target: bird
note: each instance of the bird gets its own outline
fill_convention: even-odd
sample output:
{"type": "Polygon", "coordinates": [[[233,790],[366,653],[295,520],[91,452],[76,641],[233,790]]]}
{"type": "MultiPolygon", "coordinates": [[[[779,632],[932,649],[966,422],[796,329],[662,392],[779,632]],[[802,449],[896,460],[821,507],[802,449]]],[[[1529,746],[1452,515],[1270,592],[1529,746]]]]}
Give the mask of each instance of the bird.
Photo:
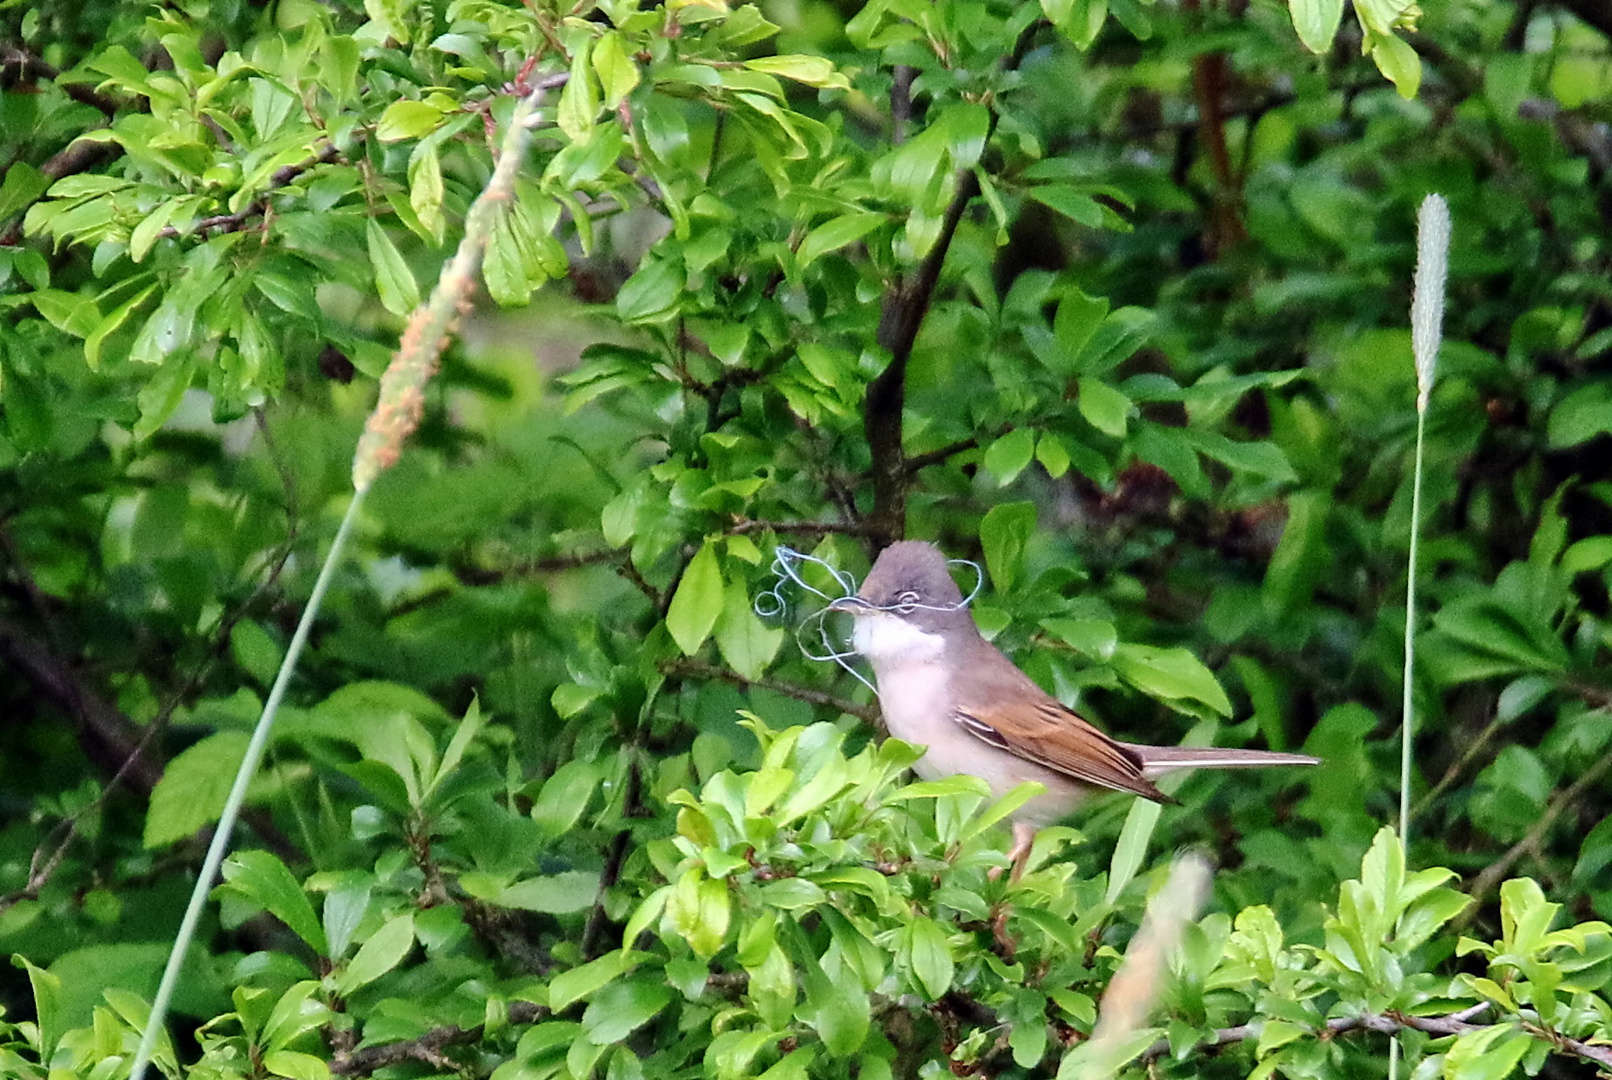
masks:
{"type": "Polygon", "coordinates": [[[890,735],[925,748],[912,770],[923,780],[965,773],[983,779],[997,798],[1026,781],[1038,781],[1048,789],[1014,812],[1011,864],[1019,876],[1037,830],[1072,813],[1087,796],[1104,789],[1131,793],[1156,802],[1173,802],[1153,782],[1163,774],[1180,769],[1317,765],[1321,760],[1308,755],[1257,750],[1148,745],[1115,740],[1046,692],[981,635],[938,547],[923,541],[899,541],[884,547],[857,593],[835,599],[827,608],[853,616],[851,647],[871,664],[884,725],[890,735]]]}

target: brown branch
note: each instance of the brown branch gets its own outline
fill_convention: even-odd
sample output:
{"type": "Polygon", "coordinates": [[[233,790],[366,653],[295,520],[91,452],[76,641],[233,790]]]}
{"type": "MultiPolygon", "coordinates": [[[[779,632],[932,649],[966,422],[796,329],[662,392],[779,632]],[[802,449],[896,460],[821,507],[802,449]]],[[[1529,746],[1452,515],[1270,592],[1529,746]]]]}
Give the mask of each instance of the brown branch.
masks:
{"type": "Polygon", "coordinates": [[[1419,818],[1443,793],[1459,779],[1469,765],[1480,756],[1493,738],[1508,723],[1497,718],[1489,722],[1471,741],[1467,742],[1459,756],[1449,765],[1441,779],[1412,807],[1411,814],[1412,819],[1419,818]]]}
{"type": "Polygon", "coordinates": [[[142,742],[143,731],[118,709],[83,684],[70,662],[40,640],[38,635],[9,621],[0,621],[0,655],[28,680],[41,697],[75,718],[79,724],[81,741],[88,756],[111,774],[124,775],[143,796],[149,795],[162,773],[162,763],[142,742]]]}
{"type": "MultiPolygon", "coordinates": [[[[283,166],[272,174],[265,194],[234,213],[219,215],[201,219],[190,228],[194,232],[214,231],[221,233],[241,231],[249,221],[264,215],[269,207],[268,194],[289,184],[316,166],[337,160],[341,153],[334,143],[327,142],[313,155],[301,162],[283,166]]],[[[156,238],[176,238],[182,234],[176,226],[168,226],[156,232],[156,238]]]]}
{"type": "Polygon", "coordinates": [[[872,458],[873,507],[868,516],[870,534],[878,548],[900,539],[905,533],[906,501],[910,480],[902,439],[906,368],[917,336],[928,311],[950,244],[968,204],[979,192],[978,181],[972,170],[961,170],[956,177],[956,191],[945,212],[939,236],[911,279],[894,283],[885,297],[875,341],[892,356],[884,371],[869,384],[864,405],[864,432],[872,458]]]}
{"type": "MultiPolygon", "coordinates": [[[[459,1073],[461,1067],[443,1053],[447,1048],[480,1042],[486,1035],[484,1026],[469,1028],[447,1025],[427,1032],[413,1039],[380,1044],[349,1053],[337,1048],[330,1066],[332,1073],[345,1076],[367,1076],[387,1067],[412,1061],[421,1062],[441,1071],[459,1073]]],[[[530,1025],[550,1014],[548,1009],[530,1002],[518,1001],[510,1005],[507,1012],[507,1023],[512,1026],[530,1025]]]]}
{"type": "MultiPolygon", "coordinates": [[[[1494,1025],[1475,1024],[1470,1022],[1488,1009],[1490,1003],[1484,1002],[1445,1016],[1425,1017],[1390,1011],[1386,1013],[1334,1018],[1327,1021],[1322,1037],[1333,1037],[1354,1031],[1367,1030],[1391,1035],[1410,1028],[1438,1037],[1464,1034],[1511,1022],[1503,1019],[1494,1025]]],[[[1551,1044],[1563,1052],[1604,1066],[1612,1066],[1612,1047],[1591,1044],[1523,1023],[1522,1027],[1531,1035],[1551,1044]]],[[[1194,1050],[1212,1049],[1259,1038],[1261,1026],[1248,1024],[1220,1029],[1195,1045],[1194,1050]]],[[[1141,1062],[1150,1063],[1172,1053],[1169,1039],[1159,1039],[1141,1054],[1141,1062]]]]}
{"type": "Polygon", "coordinates": [[[728,682],[743,689],[758,687],[818,706],[828,707],[860,718],[870,723],[877,722],[879,712],[875,706],[858,704],[830,693],[771,679],[748,679],[729,669],[691,658],[683,658],[663,662],[659,669],[668,676],[690,678],[714,679],[728,682]]]}
{"type": "Polygon", "coordinates": [[[800,521],[772,521],[752,519],[735,514],[734,525],[727,530],[728,535],[746,535],[760,532],[791,533],[810,535],[822,535],[833,534],[859,536],[871,535],[870,527],[861,523],[843,523],[800,521]]]}
{"type": "Polygon", "coordinates": [[[925,468],[942,463],[957,454],[977,448],[981,442],[978,435],[956,441],[936,449],[908,458],[906,468],[909,476],[914,475],[925,468]]]}
{"type": "Polygon", "coordinates": [[[890,95],[890,106],[892,122],[892,142],[896,145],[900,145],[906,141],[912,118],[912,102],[911,91],[915,76],[915,70],[911,65],[899,64],[894,66],[892,85],[890,95]]]}
{"type": "MultiPolygon", "coordinates": [[[[1196,134],[1207,153],[1214,182],[1210,195],[1209,220],[1204,239],[1204,246],[1212,260],[1247,240],[1247,232],[1239,211],[1241,200],[1241,179],[1233,170],[1226,135],[1226,121],[1223,113],[1228,75],[1227,55],[1223,50],[1196,54],[1192,60],[1193,93],[1199,118],[1196,134]]],[[[1196,14],[1199,7],[1198,0],[1186,0],[1185,9],[1196,14]]]]}
{"type": "MultiPolygon", "coordinates": [[[[1578,776],[1572,784],[1555,795],[1526,835],[1480,873],[1469,890],[1474,899],[1480,902],[1486,898],[1512,870],[1523,855],[1538,848],[1542,840],[1563,812],[1612,770],[1612,751],[1608,751],[1578,776]]],[[[1474,903],[1455,924],[1458,928],[1468,923],[1479,905],[1474,903]]]]}
{"type": "Polygon", "coordinates": [[[122,107],[119,102],[90,88],[87,84],[72,82],[65,83],[56,82],[61,72],[56,67],[18,46],[0,43],[0,69],[13,68],[18,70],[22,79],[30,81],[45,81],[55,83],[58,88],[71,99],[94,108],[111,117],[122,107]]]}
{"type": "MultiPolygon", "coordinates": [[[[618,883],[623,866],[630,851],[631,828],[624,824],[614,838],[604,866],[601,871],[597,897],[584,928],[579,948],[585,961],[593,959],[598,955],[597,948],[608,922],[605,900],[608,890],[618,883]]],[[[643,782],[640,756],[642,744],[635,738],[631,749],[626,788],[623,799],[621,816],[624,820],[648,816],[642,800],[643,782]]]]}
{"type": "MultiPolygon", "coordinates": [[[[949,248],[967,206],[979,192],[979,182],[972,168],[959,170],[954,178],[955,192],[944,213],[938,237],[912,277],[894,281],[884,296],[875,342],[891,355],[888,365],[868,386],[864,404],[864,433],[872,459],[869,472],[873,490],[873,505],[867,519],[873,545],[879,549],[901,538],[905,532],[906,503],[911,481],[902,439],[906,369],[917,336],[929,310],[949,248]]],[[[1044,22],[1038,19],[1024,29],[1009,56],[1003,58],[999,70],[1010,71],[1020,63],[1044,22]]],[[[996,123],[996,112],[989,112],[987,143],[996,123]]]]}

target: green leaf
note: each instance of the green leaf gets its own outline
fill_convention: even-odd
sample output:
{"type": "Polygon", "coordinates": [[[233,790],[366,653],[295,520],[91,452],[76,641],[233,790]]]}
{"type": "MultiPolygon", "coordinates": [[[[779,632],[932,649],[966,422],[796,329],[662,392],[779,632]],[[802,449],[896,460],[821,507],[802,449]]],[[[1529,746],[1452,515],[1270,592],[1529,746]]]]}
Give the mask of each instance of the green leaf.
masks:
{"type": "Polygon", "coordinates": [[[1231,715],[1232,709],[1228,698],[1213,674],[1195,655],[1183,648],[1161,648],[1137,644],[1123,643],[1117,646],[1110,663],[1121,677],[1144,692],[1168,703],[1183,701],[1199,701],[1224,717],[1231,715]]]}
{"type": "Polygon", "coordinates": [[[225,888],[249,900],[276,917],[320,955],[329,954],[325,936],[311,904],[301,886],[279,858],[266,851],[242,851],[231,856],[223,862],[222,873],[225,888]]]}
{"type": "Polygon", "coordinates": [[[1053,325],[1054,335],[1064,362],[1063,373],[1072,372],[1075,368],[1075,362],[1084,352],[1094,333],[1102,324],[1110,309],[1108,299],[1090,297],[1079,289],[1071,287],[1059,302],[1053,325]]]}
{"type": "Polygon", "coordinates": [[[1306,490],[1294,493],[1288,500],[1288,517],[1266,572],[1261,595],[1263,606],[1273,615],[1280,616],[1302,608],[1327,570],[1325,565],[1329,550],[1325,533],[1330,519],[1331,498],[1323,492],[1306,490]]]}
{"type": "Polygon", "coordinates": [[[1083,417],[1100,431],[1117,438],[1124,436],[1133,404],[1122,392],[1095,378],[1084,377],[1079,380],[1078,409],[1083,417]]]}
{"type": "Polygon", "coordinates": [[[16,160],[9,164],[0,182],[0,220],[9,220],[39,198],[51,184],[51,180],[27,161],[16,160]]]}
{"type": "Polygon", "coordinates": [[[26,970],[29,978],[36,1023],[38,1027],[38,1041],[41,1054],[47,1061],[54,1054],[57,1043],[63,1033],[64,1023],[62,1004],[62,984],[60,978],[46,970],[38,967],[21,954],[14,954],[12,958],[13,964],[26,970]]]}
{"type": "Polygon", "coordinates": [[[470,745],[485,726],[487,718],[481,713],[479,697],[473,696],[445,752],[425,793],[428,797],[442,781],[456,770],[470,745]]]}
{"type": "Polygon", "coordinates": [[[548,839],[562,835],[572,829],[588,807],[601,780],[599,768],[593,762],[575,759],[561,765],[545,782],[532,807],[531,816],[543,838],[548,839]]]}
{"type": "Polygon", "coordinates": [[[731,916],[731,902],[726,881],[707,878],[702,868],[696,867],[685,872],[673,890],[667,905],[667,914],[675,930],[694,950],[697,956],[708,959],[721,949],[726,940],[731,916]]]}
{"type": "Polygon", "coordinates": [[[1451,601],[1433,617],[1438,637],[1428,639],[1434,650],[1429,659],[1441,670],[1464,679],[1488,678],[1496,675],[1529,672],[1560,672],[1570,663],[1570,656],[1560,640],[1538,612],[1519,610],[1486,596],[1470,596],[1451,601]]]}
{"type": "Polygon", "coordinates": [[[722,656],[737,674],[752,681],[760,677],[777,652],[784,639],[784,629],[767,626],[755,613],[751,599],[742,580],[736,579],[726,585],[726,597],[721,614],[715,625],[715,637],[722,656]]]}
{"type": "Polygon", "coordinates": [[[1572,391],[1559,401],[1550,413],[1546,426],[1547,439],[1550,446],[1557,449],[1578,445],[1598,436],[1612,431],[1612,382],[1601,381],[1589,383],[1572,391]]]}
{"type": "Polygon", "coordinates": [[[857,211],[835,217],[813,228],[802,241],[797,251],[798,266],[805,268],[822,255],[856,242],[886,222],[884,215],[869,211],[857,211]]]}
{"type": "Polygon", "coordinates": [[[750,59],[743,62],[746,68],[818,87],[848,90],[850,86],[849,80],[835,69],[831,61],[824,57],[813,55],[789,54],[750,59]]]}
{"type": "Polygon", "coordinates": [[[1379,36],[1367,34],[1372,58],[1383,75],[1393,83],[1401,97],[1412,100],[1418,93],[1422,74],[1420,58],[1411,45],[1395,34],[1390,33],[1379,36]]]}
{"type": "Polygon", "coordinates": [[[663,1010],[674,998],[675,992],[663,982],[639,978],[613,983],[596,993],[583,1014],[582,1031],[589,1041],[599,1045],[607,1045],[624,1039],[663,1010]]]}
{"type": "Polygon", "coordinates": [[[995,475],[1000,486],[1005,486],[1013,481],[1032,459],[1037,434],[1033,428],[1016,428],[991,444],[984,453],[983,462],[985,467],[995,475]]]}
{"type": "Polygon", "coordinates": [[[1137,798],[1131,803],[1111,860],[1107,890],[1105,899],[1108,904],[1114,904],[1144,863],[1148,846],[1163,805],[1148,799],[1137,798]]]}
{"type": "Polygon", "coordinates": [[[343,960],[369,908],[372,892],[372,879],[356,872],[327,893],[322,908],[322,923],[330,951],[330,959],[343,960]]]}
{"type": "Polygon", "coordinates": [[[444,191],[438,147],[433,140],[421,145],[411,156],[408,173],[410,206],[431,239],[438,245],[444,240],[446,220],[442,210],[444,191]]]}
{"type": "Polygon", "coordinates": [[[86,361],[91,370],[98,370],[100,366],[100,352],[106,338],[123,324],[134,310],[142,304],[157,288],[153,285],[141,290],[101,320],[85,338],[85,353],[86,361]]]}
{"type": "Polygon", "coordinates": [[[526,879],[502,889],[491,899],[499,906],[549,914],[563,914],[585,910],[594,904],[599,894],[600,876],[598,872],[574,870],[551,875],[526,879]]]}
{"type": "Polygon", "coordinates": [[[377,125],[376,135],[383,142],[422,138],[435,130],[442,123],[444,116],[443,111],[434,105],[421,101],[402,99],[394,102],[387,107],[377,125]]]}
{"type": "Polygon", "coordinates": [[[991,579],[998,591],[1010,590],[1024,570],[1026,551],[1035,528],[1037,513],[1035,503],[1026,501],[996,505],[987,512],[980,525],[980,538],[991,579]]]}
{"type": "Polygon", "coordinates": [[[908,942],[912,971],[929,1001],[937,1000],[951,988],[955,967],[949,935],[943,927],[933,919],[917,915],[907,924],[908,942]]]}
{"type": "Polygon", "coordinates": [[[1189,439],[1204,453],[1240,471],[1252,473],[1282,482],[1297,482],[1298,478],[1282,449],[1273,442],[1259,441],[1234,441],[1218,433],[1189,428],[1184,429],[1189,439]]]}
{"type": "Polygon", "coordinates": [[[1052,479],[1059,479],[1066,474],[1071,464],[1071,456],[1061,436],[1048,432],[1043,432],[1038,436],[1035,456],[1052,479]]]}
{"type": "Polygon", "coordinates": [[[1079,652],[1098,660],[1109,660],[1117,646],[1117,630],[1111,621],[1099,619],[1080,619],[1056,617],[1042,619],[1039,625],[1079,652]]]}
{"type": "Polygon", "coordinates": [[[259,1039],[266,1050],[279,1050],[294,1042],[302,1036],[327,1024],[331,1018],[331,1010],[313,996],[322,988],[318,981],[304,980],[290,986],[274,1003],[264,1020],[259,1039]]]}
{"type": "Polygon", "coordinates": [[[420,296],[417,283],[411,271],[386,232],[373,217],[365,222],[369,256],[374,272],[379,299],[386,310],[397,316],[407,316],[419,303],[420,296]]]}
{"type": "Polygon", "coordinates": [[[802,963],[805,968],[805,1000],[796,1013],[816,1030],[830,1054],[843,1058],[859,1050],[867,1037],[870,1025],[870,1002],[866,991],[858,979],[850,978],[830,979],[815,959],[805,958],[802,963]]]}
{"type": "Polygon", "coordinates": [[[168,358],[148,380],[138,393],[136,399],[141,415],[132,430],[136,440],[143,441],[160,429],[180,403],[185,393],[190,387],[195,373],[196,363],[194,354],[187,350],[180,355],[168,358]]]}
{"type": "Polygon", "coordinates": [[[616,297],[616,310],[621,319],[628,323],[657,321],[671,316],[684,288],[686,277],[683,265],[675,260],[650,258],[623,284],[616,297]]]}
{"type": "Polygon", "coordinates": [[[146,818],[143,843],[147,849],[157,848],[192,836],[199,830],[218,821],[235,777],[245,756],[250,737],[245,731],[220,731],[197,742],[169,761],[152,793],[146,818]]]}
{"type": "Polygon", "coordinates": [[[1529,1036],[1511,1024],[1494,1024],[1458,1036],[1444,1056],[1443,1076],[1451,1080],[1502,1080],[1512,1075],[1532,1044],[1529,1036]]]}
{"type": "Polygon", "coordinates": [[[1302,43],[1313,53],[1323,54],[1329,51],[1339,26],[1343,10],[1343,0],[1289,0],[1291,17],[1296,31],[1302,43]]]}
{"type": "Polygon", "coordinates": [[[678,585],[667,612],[666,625],[674,640],[686,656],[695,654],[710,634],[723,610],[725,602],[725,589],[715,544],[707,539],[689,563],[678,585]]]}
{"type": "Polygon", "coordinates": [[[57,289],[44,289],[27,294],[27,298],[39,313],[57,329],[75,337],[84,338],[96,329],[101,320],[99,308],[91,297],[77,293],[72,293],[57,289]]]}
{"type": "Polygon", "coordinates": [[[1137,458],[1163,469],[1180,487],[1183,493],[1194,498],[1207,498],[1211,490],[1195,449],[1188,441],[1184,429],[1143,421],[1132,431],[1131,444],[1137,458]]]}
{"type": "Polygon", "coordinates": [[[641,75],[636,63],[629,57],[619,33],[606,32],[593,47],[592,60],[604,94],[603,104],[605,109],[614,110],[639,83],[641,75]]]}
{"type": "Polygon", "coordinates": [[[1031,188],[1028,192],[1029,197],[1045,205],[1079,224],[1095,229],[1103,227],[1104,219],[1101,205],[1091,196],[1067,184],[1051,184],[1031,188]]]}
{"type": "MultiPolygon", "coordinates": [[[[779,28],[762,16],[758,7],[752,4],[745,4],[731,10],[714,36],[729,48],[738,48],[758,42],[776,34],[779,28]]],[[[708,40],[714,35],[706,35],[708,40]]]]}
{"type": "Polygon", "coordinates": [[[577,1001],[592,994],[618,977],[630,966],[634,953],[618,949],[573,969],[556,974],[550,982],[548,994],[548,1006],[555,1013],[561,1012],[577,1001]]]}
{"type": "Polygon", "coordinates": [[[337,977],[337,988],[345,996],[394,969],[407,955],[414,945],[414,918],[412,913],[405,913],[389,920],[364,942],[352,959],[337,977]]]}
{"type": "Polygon", "coordinates": [[[568,80],[562,92],[557,108],[556,121],[562,132],[573,142],[583,142],[596,121],[600,110],[600,105],[591,62],[592,38],[584,38],[573,54],[568,80]]]}
{"type": "Polygon", "coordinates": [[[270,1076],[283,1077],[293,1080],[328,1080],[333,1074],[325,1060],[310,1054],[288,1050],[274,1050],[263,1054],[263,1067],[270,1076]]]}

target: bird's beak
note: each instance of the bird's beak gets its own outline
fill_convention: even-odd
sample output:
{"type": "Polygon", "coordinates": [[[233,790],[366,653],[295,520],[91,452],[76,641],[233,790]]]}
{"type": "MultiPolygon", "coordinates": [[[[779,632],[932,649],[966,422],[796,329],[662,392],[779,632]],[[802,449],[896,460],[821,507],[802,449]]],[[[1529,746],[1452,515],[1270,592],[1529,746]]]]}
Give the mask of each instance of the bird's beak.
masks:
{"type": "Polygon", "coordinates": [[[828,606],[826,610],[833,612],[845,612],[854,615],[863,614],[873,610],[871,605],[859,596],[851,595],[835,599],[828,606]]]}

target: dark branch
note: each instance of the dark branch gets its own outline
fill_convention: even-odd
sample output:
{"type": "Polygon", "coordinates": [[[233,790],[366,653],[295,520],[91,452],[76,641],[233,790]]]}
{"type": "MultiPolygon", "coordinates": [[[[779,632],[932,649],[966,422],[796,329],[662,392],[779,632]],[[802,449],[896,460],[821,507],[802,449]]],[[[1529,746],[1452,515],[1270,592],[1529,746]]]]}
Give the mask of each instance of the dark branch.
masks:
{"type": "MultiPolygon", "coordinates": [[[[485,1035],[484,1027],[465,1028],[450,1025],[433,1029],[414,1039],[379,1044],[350,1053],[337,1050],[330,1065],[333,1074],[347,1076],[367,1076],[387,1067],[413,1061],[420,1062],[442,1071],[457,1073],[461,1069],[443,1052],[450,1047],[466,1045],[481,1041],[485,1035]]],[[[548,1015],[548,1009],[529,1002],[518,1001],[508,1006],[507,1021],[511,1026],[528,1025],[548,1015]]]]}
{"type": "MultiPolygon", "coordinates": [[[[1490,1008],[1486,1001],[1446,1016],[1430,1017],[1415,1016],[1393,1011],[1387,1013],[1333,1018],[1325,1024],[1325,1037],[1332,1037],[1354,1031],[1365,1030],[1392,1035],[1406,1029],[1412,1029],[1439,1037],[1462,1034],[1480,1030],[1487,1026],[1470,1022],[1490,1008]]],[[[1564,1053],[1606,1066],[1612,1066],[1612,1047],[1591,1044],[1525,1025],[1529,1033],[1551,1044],[1564,1053]]],[[[1256,1039],[1260,1036],[1260,1027],[1255,1025],[1239,1025],[1218,1030],[1193,1048],[1200,1051],[1256,1039]]],[[[1140,1061],[1149,1064],[1172,1053],[1168,1039],[1160,1039],[1143,1052],[1140,1061]]]]}
{"type": "Polygon", "coordinates": [[[870,527],[864,524],[803,521],[767,521],[736,516],[734,525],[727,532],[731,535],[744,535],[761,532],[819,535],[835,534],[857,536],[871,536],[870,527]]]}
{"type": "MultiPolygon", "coordinates": [[[[906,368],[917,336],[930,307],[951,242],[968,204],[979,192],[979,182],[972,168],[957,171],[954,195],[944,214],[939,235],[913,276],[893,283],[884,296],[876,341],[891,356],[888,366],[869,384],[864,405],[864,431],[871,456],[870,477],[873,489],[873,506],[866,519],[874,546],[882,548],[905,534],[906,500],[913,476],[907,465],[902,439],[906,368]]],[[[1044,22],[1038,19],[1024,29],[1010,54],[1002,59],[1001,70],[1010,71],[1021,62],[1044,22]]],[[[996,113],[991,112],[987,141],[996,124],[996,113]]]]}
{"type": "MultiPolygon", "coordinates": [[[[1478,875],[1469,892],[1480,903],[1503,881],[1523,855],[1531,850],[1535,850],[1563,812],[1612,770],[1612,751],[1608,751],[1582,772],[1574,783],[1556,794],[1550,801],[1538,820],[1524,837],[1478,875]]],[[[1473,904],[1456,925],[1461,926],[1471,919],[1479,904],[1473,904]]]]}
{"type": "MultiPolygon", "coordinates": [[[[55,82],[61,73],[52,65],[22,48],[8,44],[0,44],[0,69],[16,68],[23,80],[55,82]]],[[[121,106],[115,99],[99,93],[85,84],[70,82],[58,83],[57,87],[71,99],[97,109],[109,117],[115,115],[121,106]]]]}
{"type": "Polygon", "coordinates": [[[981,442],[979,436],[972,436],[909,458],[906,464],[908,475],[914,475],[925,468],[942,463],[959,453],[977,448],[981,442]]]}
{"type": "Polygon", "coordinates": [[[818,706],[828,707],[860,718],[870,723],[876,722],[879,714],[876,706],[862,705],[826,692],[770,679],[747,679],[728,669],[692,658],[684,658],[665,662],[660,666],[663,673],[675,677],[714,679],[728,682],[741,688],[758,687],[818,706]]]}

